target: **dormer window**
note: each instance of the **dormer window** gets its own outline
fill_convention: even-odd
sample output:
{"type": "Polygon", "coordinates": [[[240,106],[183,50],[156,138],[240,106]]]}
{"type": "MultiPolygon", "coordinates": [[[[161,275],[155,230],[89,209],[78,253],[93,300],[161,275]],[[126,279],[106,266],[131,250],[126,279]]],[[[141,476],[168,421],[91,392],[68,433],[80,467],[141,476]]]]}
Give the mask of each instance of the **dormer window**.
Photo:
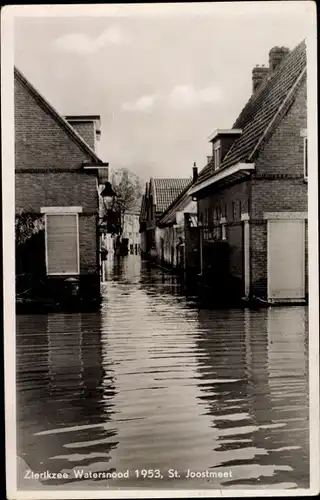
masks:
{"type": "Polygon", "coordinates": [[[219,144],[214,147],[214,166],[215,170],[218,170],[220,168],[221,158],[221,148],[220,144],[219,144]]]}
{"type": "Polygon", "coordinates": [[[212,143],[212,147],[214,166],[215,171],[219,170],[225,156],[236,139],[237,140],[240,136],[243,130],[239,129],[218,129],[209,137],[209,141],[212,143]]]}

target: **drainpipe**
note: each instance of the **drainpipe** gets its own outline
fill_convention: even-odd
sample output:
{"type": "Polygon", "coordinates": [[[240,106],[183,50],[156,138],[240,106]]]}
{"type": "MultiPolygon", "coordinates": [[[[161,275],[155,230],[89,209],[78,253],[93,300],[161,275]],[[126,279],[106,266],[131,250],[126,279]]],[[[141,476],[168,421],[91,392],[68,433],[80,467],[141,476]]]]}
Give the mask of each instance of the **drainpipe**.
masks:
{"type": "Polygon", "coordinates": [[[201,225],[199,227],[199,231],[200,249],[200,276],[202,276],[203,272],[203,229],[201,225]]]}
{"type": "Polygon", "coordinates": [[[199,275],[202,276],[203,270],[203,234],[202,219],[200,219],[199,202],[200,201],[196,198],[192,198],[195,200],[193,201],[197,201],[197,220],[199,231],[199,257],[200,271],[199,275]]]}
{"type": "Polygon", "coordinates": [[[249,213],[244,213],[241,217],[243,224],[244,230],[243,232],[244,236],[243,240],[244,254],[244,285],[245,297],[249,297],[250,291],[250,238],[249,217],[249,213]]]}

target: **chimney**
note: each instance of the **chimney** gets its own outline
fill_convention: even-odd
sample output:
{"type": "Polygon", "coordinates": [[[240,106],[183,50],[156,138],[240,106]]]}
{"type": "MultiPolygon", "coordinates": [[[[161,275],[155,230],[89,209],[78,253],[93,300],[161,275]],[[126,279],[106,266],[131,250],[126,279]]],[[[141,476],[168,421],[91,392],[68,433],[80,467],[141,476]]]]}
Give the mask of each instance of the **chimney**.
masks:
{"type": "Polygon", "coordinates": [[[65,116],[65,118],[68,122],[76,131],[89,146],[95,151],[96,149],[96,142],[100,140],[100,136],[101,132],[100,128],[101,124],[99,115],[74,115],[72,116],[65,116]]]}
{"type": "Polygon", "coordinates": [[[281,47],[275,46],[270,50],[269,55],[269,68],[270,72],[273,72],[287,55],[290,51],[287,47],[281,47]]]}
{"type": "Polygon", "coordinates": [[[268,67],[262,66],[258,66],[258,65],[252,69],[252,93],[255,93],[258,88],[259,88],[261,84],[266,78],[269,73],[269,71],[268,67]]]}
{"type": "Polygon", "coordinates": [[[194,162],[193,167],[193,183],[195,183],[197,181],[198,177],[198,169],[196,165],[196,162],[194,162]]]}

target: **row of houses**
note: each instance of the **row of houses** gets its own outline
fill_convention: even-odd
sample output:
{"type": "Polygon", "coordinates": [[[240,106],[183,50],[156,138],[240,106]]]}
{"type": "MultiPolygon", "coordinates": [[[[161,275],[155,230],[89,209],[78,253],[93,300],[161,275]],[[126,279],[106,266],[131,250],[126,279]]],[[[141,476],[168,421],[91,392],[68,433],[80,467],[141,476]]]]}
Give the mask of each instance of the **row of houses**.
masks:
{"type": "Polygon", "coordinates": [[[306,300],[308,295],[307,254],[307,183],[308,179],[307,130],[306,46],[304,41],[291,51],[285,47],[273,47],[269,53],[269,66],[256,66],[252,71],[252,94],[230,129],[218,129],[209,138],[212,148],[212,153],[203,169],[198,173],[194,166],[192,177],[184,179],[152,179],[147,183],[141,206],[140,225],[142,252],[154,256],[160,263],[202,276],[217,292],[249,298],[255,296],[270,302],[298,302],[306,300]]]}

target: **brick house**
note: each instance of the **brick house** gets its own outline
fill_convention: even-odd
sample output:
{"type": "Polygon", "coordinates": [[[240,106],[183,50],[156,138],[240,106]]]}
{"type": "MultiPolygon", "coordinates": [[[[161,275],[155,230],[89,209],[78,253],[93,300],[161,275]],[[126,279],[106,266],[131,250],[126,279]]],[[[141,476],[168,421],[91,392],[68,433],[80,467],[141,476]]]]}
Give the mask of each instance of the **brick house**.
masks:
{"type": "Polygon", "coordinates": [[[269,67],[255,67],[252,72],[252,95],[230,130],[217,130],[210,138],[212,145],[212,158],[200,173],[198,180],[190,194],[197,198],[199,218],[203,227],[202,234],[203,270],[209,265],[214,241],[223,240],[228,246],[228,268],[232,285],[229,290],[241,296],[257,296],[272,302],[298,302],[307,298],[307,127],[306,52],[304,40],[291,51],[284,47],[273,47],[269,53],[269,67]]]}
{"type": "Polygon", "coordinates": [[[128,240],[128,249],[130,253],[134,253],[136,254],[140,253],[141,241],[141,236],[139,230],[139,211],[135,207],[132,209],[125,213],[124,217],[122,238],[128,240]]]}
{"type": "MultiPolygon", "coordinates": [[[[143,253],[149,254],[152,248],[153,250],[159,252],[159,247],[160,235],[157,223],[162,214],[169,206],[190,183],[190,179],[176,178],[151,178],[149,182],[146,185],[145,193],[142,198],[140,217],[141,249],[143,253]]],[[[160,254],[156,256],[160,259],[160,254]]]]}
{"type": "Polygon", "coordinates": [[[181,271],[192,270],[195,266],[198,256],[197,213],[197,203],[190,196],[190,191],[198,177],[198,170],[195,163],[192,177],[187,185],[171,203],[162,214],[157,221],[157,225],[159,236],[157,239],[157,253],[160,258],[161,265],[176,268],[181,271]]]}
{"type": "Polygon", "coordinates": [[[24,212],[36,218],[43,224],[37,256],[30,255],[24,263],[23,273],[37,273],[49,294],[59,296],[68,279],[77,280],[81,296],[97,299],[100,294],[99,249],[98,215],[99,201],[98,186],[100,173],[107,174],[107,164],[103,163],[94,151],[96,138],[99,134],[100,120],[98,116],[64,118],[46,101],[16,67],[14,73],[15,128],[15,194],[16,214],[24,212]]]}

